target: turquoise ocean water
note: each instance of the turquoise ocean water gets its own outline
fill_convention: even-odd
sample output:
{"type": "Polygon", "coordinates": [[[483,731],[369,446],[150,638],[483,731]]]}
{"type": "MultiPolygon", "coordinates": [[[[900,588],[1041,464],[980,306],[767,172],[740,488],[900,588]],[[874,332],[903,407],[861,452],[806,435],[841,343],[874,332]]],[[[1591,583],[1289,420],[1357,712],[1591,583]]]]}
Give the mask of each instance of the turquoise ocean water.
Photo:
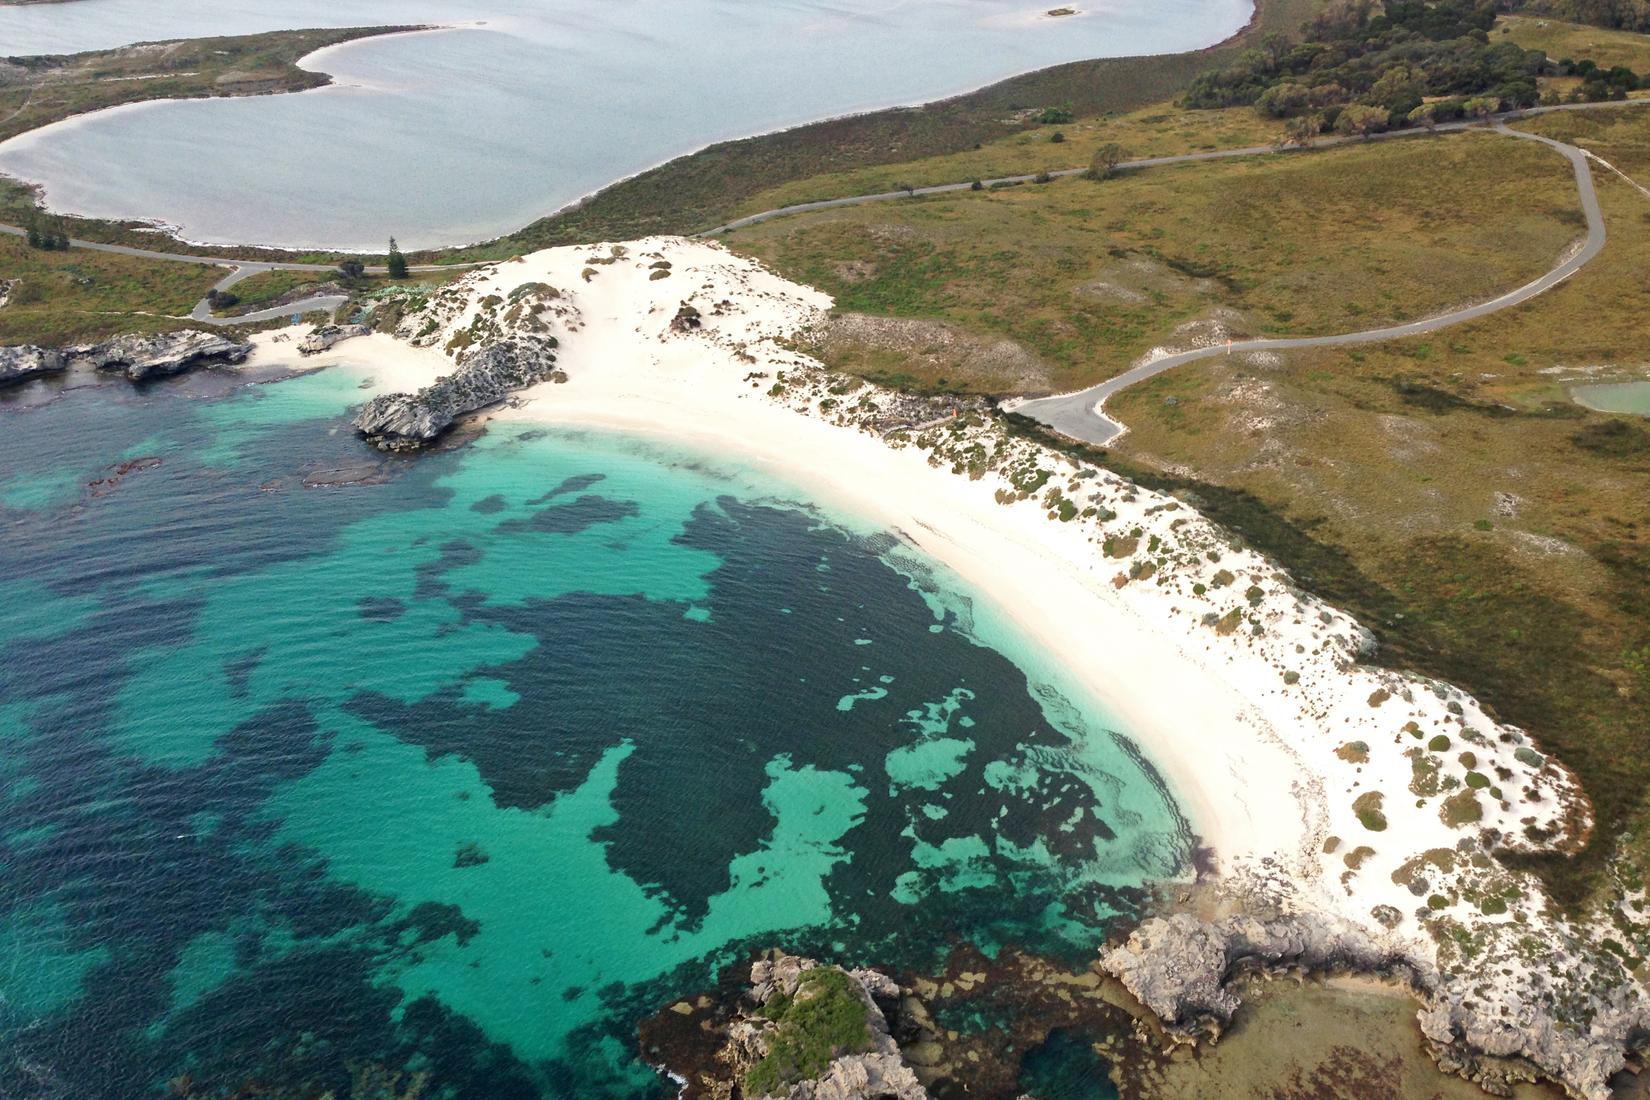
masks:
{"type": "Polygon", "coordinates": [[[363,374],[346,367],[260,387],[201,379],[138,393],[119,387],[31,391],[0,409],[0,1096],[85,1099],[154,1096],[184,1072],[218,1096],[251,1079],[298,1096],[331,1087],[342,1098],[362,1065],[430,1074],[426,1097],[512,1098],[668,1095],[636,1056],[635,1022],[757,948],[776,944],[850,962],[921,970],[963,943],[1088,959],[1105,923],[1131,914],[1145,884],[1185,868],[1190,835],[1149,766],[1002,616],[888,533],[802,503],[794,489],[725,460],[615,435],[495,426],[466,448],[404,460],[377,457],[346,430],[363,374]],[[319,472],[367,463],[372,484],[306,489],[319,472]]]}

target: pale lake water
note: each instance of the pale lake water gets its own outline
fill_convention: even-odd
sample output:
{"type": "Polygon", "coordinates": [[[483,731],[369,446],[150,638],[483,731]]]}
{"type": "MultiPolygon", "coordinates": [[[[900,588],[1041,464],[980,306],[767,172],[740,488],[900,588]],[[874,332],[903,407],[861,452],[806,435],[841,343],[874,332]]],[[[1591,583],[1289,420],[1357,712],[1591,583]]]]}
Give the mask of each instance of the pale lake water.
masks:
{"type": "Polygon", "coordinates": [[[19,137],[0,147],[0,172],[43,183],[52,208],[96,217],[159,219],[196,241],[381,250],[393,233],[405,248],[468,243],[512,231],[611,182],[713,142],[867,109],[926,101],[1026,71],[1081,58],[1181,51],[1219,42],[1246,23],[1250,0],[1106,0],[1071,18],[1042,18],[1044,8],[1017,0],[537,0],[349,0],[272,5],[246,0],[78,0],[74,3],[0,7],[0,55],[104,48],[136,41],[300,27],[438,22],[462,29],[362,42],[323,52],[308,65],[334,74],[341,86],[299,95],[164,103],[106,112],[19,137]]]}
{"type": "MultiPolygon", "coordinates": [[[[1193,837],[1157,775],[1104,710],[993,606],[885,530],[811,506],[790,486],[731,460],[622,436],[496,425],[469,447],[410,459],[382,459],[347,429],[367,373],[342,367],[259,387],[207,374],[151,388],[29,386],[0,401],[0,1095],[10,1100],[144,1100],[185,1072],[218,1097],[255,1078],[274,1096],[350,1095],[349,1066],[431,1075],[426,1100],[665,1097],[672,1091],[637,1059],[637,1020],[711,983],[718,968],[769,945],[922,973],[962,945],[994,953],[1011,944],[1082,966],[1113,922],[1136,917],[1148,885],[1187,873],[1193,837]],[[320,470],[377,465],[376,483],[306,489],[320,470]]],[[[1106,1095],[1103,1069],[1081,1042],[1028,1054],[1023,1082],[1049,1097],[1106,1095]]]]}
{"type": "Polygon", "coordinates": [[[1650,381],[1583,385],[1572,387],[1570,391],[1572,398],[1581,404],[1596,411],[1650,416],[1650,381]]]}

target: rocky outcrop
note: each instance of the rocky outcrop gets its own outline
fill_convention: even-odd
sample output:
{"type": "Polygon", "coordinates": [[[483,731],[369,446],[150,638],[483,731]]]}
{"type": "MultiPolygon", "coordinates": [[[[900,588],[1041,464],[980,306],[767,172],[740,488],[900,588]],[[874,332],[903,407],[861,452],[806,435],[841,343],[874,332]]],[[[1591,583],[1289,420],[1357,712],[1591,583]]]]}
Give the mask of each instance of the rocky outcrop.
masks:
{"type": "Polygon", "coordinates": [[[1103,952],[1101,965],[1119,980],[1176,1035],[1193,1038],[1203,1033],[1218,1037],[1241,1004],[1232,980],[1245,971],[1349,972],[1405,980],[1420,1001],[1419,1025],[1440,1068],[1471,1080],[1493,1095],[1511,1096],[1516,1083],[1545,1075],[1584,1100],[1604,1100],[1611,1095],[1610,1079],[1627,1065],[1626,1052],[1640,1047],[1650,1031],[1650,1011],[1637,980],[1607,959],[1600,963],[1563,935],[1543,942],[1543,949],[1567,960],[1562,987],[1532,967],[1518,979],[1495,983],[1473,973],[1457,974],[1408,957],[1354,926],[1320,914],[1290,913],[1263,918],[1238,914],[1208,921],[1181,913],[1147,920],[1122,945],[1103,952]]]}
{"type": "Polygon", "coordinates": [[[1650,1031],[1650,1014],[1638,978],[1624,972],[1605,973],[1580,960],[1573,964],[1587,995],[1564,1004],[1544,981],[1517,991],[1492,1007],[1456,988],[1444,988],[1430,996],[1417,1019],[1440,1066],[1477,1082],[1498,1095],[1512,1095],[1510,1084],[1535,1075],[1516,1071],[1525,1062],[1562,1084],[1570,1095],[1591,1100],[1605,1100],[1615,1094],[1610,1080],[1628,1065],[1627,1052],[1641,1050],[1650,1031]]]}
{"type": "Polygon", "coordinates": [[[682,1084],[682,1096],[701,1100],[927,1100],[928,1096],[891,1035],[884,1007],[897,1004],[902,992],[890,978],[871,970],[847,970],[775,951],[752,964],[749,989],[727,1016],[713,997],[671,1005],[652,1024],[643,1024],[644,1042],[660,1066],[682,1084]],[[795,1006],[817,1004],[813,1012],[795,1012],[795,1006]],[[717,1047],[707,1055],[706,1039],[717,1047]],[[668,1032],[680,1033],[674,1042],[668,1032]]]}
{"type": "Polygon", "coordinates": [[[68,365],[68,358],[60,351],[25,345],[21,346],[0,347],[0,386],[18,383],[35,377],[63,371],[68,365]]]}
{"type": "Polygon", "coordinates": [[[370,334],[373,330],[370,326],[362,324],[352,324],[342,325],[327,324],[318,327],[306,336],[298,345],[298,352],[305,357],[326,352],[339,343],[349,339],[370,334]]]}
{"type": "Polygon", "coordinates": [[[66,355],[74,362],[101,370],[120,371],[129,381],[138,382],[176,375],[199,367],[244,362],[251,350],[251,343],[197,330],[184,330],[165,334],[130,334],[116,337],[102,343],[65,348],[66,355]]]}
{"type": "Polygon", "coordinates": [[[1377,943],[1364,931],[1346,923],[1315,915],[1287,914],[1265,919],[1240,914],[1207,921],[1186,913],[1146,920],[1125,943],[1102,954],[1102,966],[1121,982],[1172,1031],[1185,1035],[1223,1031],[1242,1002],[1229,980],[1244,969],[1290,968],[1308,972],[1337,970],[1410,976],[1414,970],[1403,954],[1377,943]]]}
{"type": "Polygon", "coordinates": [[[413,394],[399,393],[379,396],[370,401],[355,418],[354,427],[382,450],[400,451],[420,450],[441,436],[459,418],[503,400],[514,392],[556,376],[556,340],[547,337],[515,335],[499,340],[467,356],[453,373],[413,394]]]}

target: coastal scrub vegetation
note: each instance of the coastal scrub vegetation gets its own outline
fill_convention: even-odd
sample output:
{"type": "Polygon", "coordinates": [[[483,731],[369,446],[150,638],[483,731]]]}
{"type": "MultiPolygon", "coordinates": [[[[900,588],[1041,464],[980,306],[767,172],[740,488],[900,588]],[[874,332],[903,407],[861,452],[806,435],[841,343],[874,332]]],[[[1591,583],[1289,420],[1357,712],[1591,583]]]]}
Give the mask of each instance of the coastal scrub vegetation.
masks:
{"type": "Polygon", "coordinates": [[[85,250],[58,251],[30,248],[25,238],[0,235],[0,295],[0,345],[28,343],[55,346],[92,341],[123,332],[172,330],[223,274],[213,267],[155,261],[85,250]]]}
{"type": "Polygon", "coordinates": [[[775,994],[762,1008],[762,1014],[778,1025],[764,1034],[768,1053],[746,1071],[744,1095],[757,1098],[782,1091],[785,1085],[818,1076],[836,1057],[871,1049],[867,1007],[856,991],[853,979],[835,967],[821,967],[803,972],[794,995],[775,994]]]}
{"type": "Polygon", "coordinates": [[[1320,153],[1199,163],[1119,175],[1101,187],[1079,179],[980,193],[960,192],[903,203],[812,212],[743,229],[728,243],[767,262],[783,275],[830,291],[850,335],[863,314],[941,324],[999,342],[992,355],[929,356],[917,337],[897,345],[886,338],[839,339],[835,323],[822,351],[829,366],[903,388],[995,394],[1069,389],[1103,380],[1159,344],[1174,340],[1332,332],[1423,316],[1443,303],[1488,298],[1545,270],[1580,230],[1572,177],[1565,162],[1539,146],[1490,135],[1463,134],[1375,147],[1340,147],[1320,153]],[[1433,181],[1424,194],[1412,186],[1416,177],[1433,181]]]}
{"type": "Polygon", "coordinates": [[[1492,36],[1498,6],[1466,0],[1410,1],[1377,5],[1367,0],[1340,0],[1312,21],[1299,41],[1281,33],[1265,36],[1260,48],[1245,51],[1235,63],[1194,79],[1182,102],[1192,110],[1248,105],[1274,119],[1307,118],[1318,122],[1320,130],[1361,135],[1413,125],[1429,125],[1545,103],[1620,100],[1644,84],[1638,73],[1623,64],[1607,68],[1592,59],[1552,59],[1540,49],[1527,49],[1503,35],[1492,36]],[[1566,92],[1540,83],[1546,77],[1575,78],[1566,92]]]}
{"type": "MultiPolygon", "coordinates": [[[[1563,285],[1517,310],[1420,340],[1345,350],[1303,350],[1263,359],[1211,360],[1125,391],[1108,408],[1132,429],[1108,460],[1152,483],[1170,479],[1210,514],[1281,560],[1306,587],[1356,614],[1380,638],[1379,660],[1460,684],[1577,773],[1597,821],[1581,851],[1514,860],[1539,873],[1557,901],[1574,908],[1610,904],[1614,891],[1644,879],[1650,863],[1650,760],[1638,749],[1650,712],[1650,570],[1650,468],[1636,443],[1644,423],[1590,411],[1569,400],[1570,383],[1643,377],[1643,272],[1650,263],[1650,201],[1619,177],[1594,168],[1610,239],[1599,258],[1563,285]]],[[[1650,110],[1554,113],[1518,125],[1583,145],[1630,173],[1650,174],[1650,110]]],[[[1479,804],[1471,786],[1453,798],[1450,816],[1464,823],[1479,804]]],[[[1415,759],[1417,784],[1435,783],[1436,763],[1415,759]]]]}

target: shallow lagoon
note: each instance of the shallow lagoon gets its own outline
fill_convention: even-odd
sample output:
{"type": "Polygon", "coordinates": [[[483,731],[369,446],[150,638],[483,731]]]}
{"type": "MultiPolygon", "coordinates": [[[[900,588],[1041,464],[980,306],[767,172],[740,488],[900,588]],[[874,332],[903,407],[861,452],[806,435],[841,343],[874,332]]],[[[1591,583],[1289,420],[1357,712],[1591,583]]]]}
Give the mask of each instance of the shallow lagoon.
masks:
{"type": "Polygon", "coordinates": [[[333,73],[342,86],[299,95],[144,105],[74,120],[0,145],[0,172],[44,182],[53,208],[92,216],[162,219],[194,240],[382,249],[392,233],[407,247],[463,244],[511,231],[624,176],[713,142],[855,111],[937,98],[1024,71],[1086,57],[1181,51],[1209,45],[1241,28],[1252,10],[1248,0],[1118,0],[1069,18],[1047,18],[1022,0],[791,0],[660,0],[592,5],[585,0],[353,0],[347,4],[302,0],[276,8],[241,0],[205,5],[140,0],[81,0],[0,8],[0,53],[63,52],[168,37],[251,32],[289,27],[441,22],[461,29],[350,44],[315,55],[309,66],[333,73]]]}
{"type": "Polygon", "coordinates": [[[1598,384],[1573,386],[1570,390],[1571,398],[1594,411],[1650,416],[1650,381],[1598,384]]]}
{"type": "Polygon", "coordinates": [[[634,1022],[751,948],[776,943],[850,961],[924,968],[961,942],[1088,959],[1108,920],[1130,915],[1144,885],[1185,868],[1190,836],[1152,771],[1049,660],[952,579],[887,533],[798,502],[794,490],[722,460],[617,436],[499,427],[461,451],[383,462],[351,437],[341,414],[361,397],[362,373],[344,368],[218,396],[198,381],[145,392],[105,386],[0,409],[0,865],[0,1094],[130,1099],[182,1072],[224,1086],[249,1078],[341,1086],[352,1065],[431,1073],[442,1097],[642,1096],[659,1085],[634,1058],[634,1022]],[[304,479],[348,466],[369,483],[305,489],[304,479]]]}

